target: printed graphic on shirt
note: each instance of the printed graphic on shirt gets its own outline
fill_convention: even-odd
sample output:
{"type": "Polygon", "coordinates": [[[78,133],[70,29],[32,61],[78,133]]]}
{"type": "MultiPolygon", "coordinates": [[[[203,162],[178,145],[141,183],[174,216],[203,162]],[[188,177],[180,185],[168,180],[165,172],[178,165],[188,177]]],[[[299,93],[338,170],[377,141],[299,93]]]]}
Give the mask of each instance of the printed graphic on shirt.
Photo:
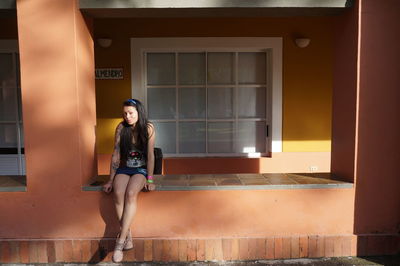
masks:
{"type": "Polygon", "coordinates": [[[134,147],[129,153],[126,164],[128,168],[129,167],[140,167],[146,165],[146,159],[143,153],[134,147]]]}

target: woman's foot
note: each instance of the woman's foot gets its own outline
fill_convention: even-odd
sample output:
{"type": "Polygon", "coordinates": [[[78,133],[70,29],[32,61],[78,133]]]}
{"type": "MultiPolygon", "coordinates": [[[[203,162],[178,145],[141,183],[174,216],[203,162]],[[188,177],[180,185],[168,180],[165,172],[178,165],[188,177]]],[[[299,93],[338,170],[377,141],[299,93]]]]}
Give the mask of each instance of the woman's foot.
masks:
{"type": "Polygon", "coordinates": [[[122,242],[122,243],[118,241],[119,239],[118,237],[117,239],[114,250],[113,256],[112,258],[113,262],[118,263],[122,261],[123,259],[123,250],[125,242],[122,242]]]}
{"type": "Polygon", "coordinates": [[[129,250],[133,248],[133,242],[131,234],[131,230],[129,229],[127,237],[125,241],[125,244],[123,250],[129,250]]]}

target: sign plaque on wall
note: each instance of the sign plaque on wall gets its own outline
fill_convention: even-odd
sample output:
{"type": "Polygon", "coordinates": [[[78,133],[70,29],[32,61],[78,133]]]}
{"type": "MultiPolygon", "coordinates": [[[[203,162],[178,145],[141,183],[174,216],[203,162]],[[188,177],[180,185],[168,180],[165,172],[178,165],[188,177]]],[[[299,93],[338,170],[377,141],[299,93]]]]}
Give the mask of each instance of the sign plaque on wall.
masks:
{"type": "Polygon", "coordinates": [[[95,71],[95,79],[103,80],[108,79],[123,79],[123,68],[96,68],[95,71]]]}

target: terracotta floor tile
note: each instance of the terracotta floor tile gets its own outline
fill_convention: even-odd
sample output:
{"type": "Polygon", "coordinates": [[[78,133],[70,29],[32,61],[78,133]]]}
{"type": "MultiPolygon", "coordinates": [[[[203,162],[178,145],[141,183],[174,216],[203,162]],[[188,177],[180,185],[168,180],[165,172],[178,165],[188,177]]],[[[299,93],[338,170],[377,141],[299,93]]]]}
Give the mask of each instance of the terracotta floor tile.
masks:
{"type": "Polygon", "coordinates": [[[0,241],[0,262],[8,263],[12,263],[11,256],[11,250],[10,246],[9,241],[3,240],[4,241],[0,241]]]}
{"type": "Polygon", "coordinates": [[[229,185],[229,186],[232,185],[242,185],[241,181],[239,179],[235,178],[229,178],[219,179],[219,178],[215,180],[218,186],[229,185]]]}
{"type": "Polygon", "coordinates": [[[186,240],[178,240],[179,260],[180,261],[184,262],[188,260],[188,241],[186,240]]]}
{"type": "Polygon", "coordinates": [[[29,259],[29,241],[21,241],[19,245],[20,258],[20,262],[25,264],[30,262],[29,259]]]}
{"type": "Polygon", "coordinates": [[[48,263],[47,245],[47,242],[43,240],[39,241],[37,241],[38,257],[38,262],[41,263],[48,263]]]}
{"type": "Polygon", "coordinates": [[[152,245],[153,251],[152,253],[153,257],[153,261],[162,261],[162,254],[163,244],[162,240],[154,239],[152,245]]]}
{"type": "Polygon", "coordinates": [[[81,240],[74,240],[72,241],[73,253],[73,262],[81,262],[82,260],[82,255],[81,240]]]}
{"type": "Polygon", "coordinates": [[[179,240],[173,239],[175,240],[170,240],[170,261],[176,262],[179,261],[179,240]]]}
{"type": "Polygon", "coordinates": [[[47,251],[48,263],[54,263],[56,262],[56,258],[55,241],[53,240],[48,240],[46,245],[47,247],[47,251]]]}
{"type": "Polygon", "coordinates": [[[152,261],[153,257],[153,246],[152,248],[153,241],[149,239],[145,239],[147,240],[144,240],[144,261],[152,261]]]}
{"type": "Polygon", "coordinates": [[[309,236],[308,245],[308,250],[309,258],[314,258],[318,257],[317,248],[317,236],[309,236]]]}
{"type": "Polygon", "coordinates": [[[240,254],[239,247],[240,243],[239,245],[239,239],[237,238],[233,238],[231,244],[232,244],[231,249],[231,260],[239,260],[240,254]]]}
{"type": "Polygon", "coordinates": [[[342,255],[343,251],[342,253],[343,247],[342,249],[343,243],[343,237],[337,236],[335,236],[333,242],[334,240],[334,255],[332,256],[337,257],[343,256],[342,255]]]}
{"type": "Polygon", "coordinates": [[[38,254],[37,241],[29,241],[29,259],[30,263],[38,263],[38,254]]]}
{"type": "Polygon", "coordinates": [[[187,253],[188,261],[195,261],[197,258],[197,253],[196,255],[197,249],[197,243],[196,239],[190,239],[188,240],[187,241],[187,253]]]}
{"type": "Polygon", "coordinates": [[[167,186],[188,186],[188,180],[162,180],[159,184],[164,187],[167,186]]]}
{"type": "Polygon", "coordinates": [[[272,237],[268,237],[270,238],[266,238],[266,259],[274,259],[275,257],[275,239],[272,237]]]}
{"type": "Polygon", "coordinates": [[[283,239],[279,237],[274,239],[274,258],[277,259],[282,259],[283,257],[283,239]]]}
{"type": "Polygon", "coordinates": [[[266,239],[264,238],[257,238],[256,241],[256,259],[266,259],[266,239]]]}
{"type": "Polygon", "coordinates": [[[307,236],[303,236],[299,238],[299,257],[301,258],[305,258],[309,256],[309,249],[308,251],[309,240],[307,236]]]}
{"type": "Polygon", "coordinates": [[[249,258],[250,260],[254,260],[257,259],[257,239],[253,238],[249,238],[248,241],[248,250],[249,258]]]}
{"type": "Polygon", "coordinates": [[[295,236],[291,238],[291,258],[299,258],[300,256],[300,238],[295,236]]]}
{"type": "Polygon", "coordinates": [[[134,244],[133,253],[134,253],[133,258],[136,261],[144,261],[144,240],[142,239],[133,239],[134,244]]]}
{"type": "Polygon", "coordinates": [[[291,258],[291,237],[286,237],[282,238],[282,254],[283,258],[291,258]]]}
{"type": "Polygon", "coordinates": [[[214,179],[205,179],[203,180],[190,180],[189,183],[190,186],[216,186],[216,183],[214,179]]]}
{"type": "Polygon", "coordinates": [[[73,262],[73,253],[72,240],[63,240],[63,262],[73,262]]]}
{"type": "Polygon", "coordinates": [[[20,245],[19,247],[20,242],[18,241],[9,241],[10,253],[10,257],[11,261],[16,263],[20,263],[21,260],[20,255],[20,245]]]}
{"type": "Polygon", "coordinates": [[[268,180],[264,178],[260,179],[262,178],[250,178],[246,179],[241,179],[241,182],[245,185],[266,185],[270,184],[268,180]]]}
{"type": "Polygon", "coordinates": [[[323,236],[317,236],[317,257],[324,257],[325,251],[325,237],[323,236]]]}
{"type": "Polygon", "coordinates": [[[203,239],[198,239],[197,242],[197,254],[196,254],[198,262],[199,261],[204,261],[205,259],[205,240],[203,239]]]}
{"type": "Polygon", "coordinates": [[[278,185],[283,184],[297,184],[296,182],[289,178],[290,177],[284,176],[286,177],[268,177],[267,180],[270,184],[278,185]]]}
{"type": "Polygon", "coordinates": [[[232,239],[222,239],[222,245],[223,255],[223,259],[227,261],[232,260],[232,239]]]}
{"type": "Polygon", "coordinates": [[[248,260],[249,258],[249,240],[246,238],[240,238],[239,241],[239,259],[242,260],[248,260]]]}

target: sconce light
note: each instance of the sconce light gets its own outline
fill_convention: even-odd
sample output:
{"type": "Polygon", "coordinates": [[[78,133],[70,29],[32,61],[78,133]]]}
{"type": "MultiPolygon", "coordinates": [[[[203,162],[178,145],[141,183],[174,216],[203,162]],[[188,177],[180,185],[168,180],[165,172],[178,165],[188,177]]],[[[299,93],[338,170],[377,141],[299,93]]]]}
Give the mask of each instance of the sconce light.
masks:
{"type": "Polygon", "coordinates": [[[308,46],[310,42],[310,39],[308,38],[296,38],[295,40],[296,46],[300,48],[304,48],[308,46]]]}
{"type": "Polygon", "coordinates": [[[105,48],[106,48],[110,47],[112,43],[112,39],[108,38],[99,38],[97,39],[97,43],[98,43],[100,47],[105,48]]]}

